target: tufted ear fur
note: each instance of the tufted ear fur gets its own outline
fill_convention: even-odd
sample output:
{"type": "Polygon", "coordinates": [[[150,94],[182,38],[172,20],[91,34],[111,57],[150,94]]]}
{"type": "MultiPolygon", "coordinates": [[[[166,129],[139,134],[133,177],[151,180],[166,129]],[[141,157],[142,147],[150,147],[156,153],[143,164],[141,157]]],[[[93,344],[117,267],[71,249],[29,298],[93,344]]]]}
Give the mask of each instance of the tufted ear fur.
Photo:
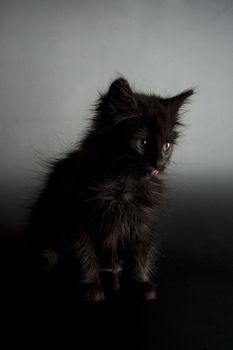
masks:
{"type": "Polygon", "coordinates": [[[134,94],[129,84],[124,78],[119,78],[113,81],[108,90],[106,94],[101,94],[98,101],[95,109],[96,113],[96,126],[100,127],[102,123],[105,129],[111,129],[119,123],[125,120],[136,116],[137,104],[135,99],[134,94]]]}
{"type": "Polygon", "coordinates": [[[133,95],[133,93],[127,80],[123,79],[124,78],[120,78],[118,79],[117,79],[111,84],[109,89],[105,97],[105,105],[108,111],[115,114],[127,115],[131,114],[135,106],[135,101],[133,95]]]}
{"type": "Polygon", "coordinates": [[[194,90],[193,89],[189,89],[184,91],[179,94],[169,98],[163,99],[161,99],[162,103],[168,108],[171,115],[176,116],[177,116],[178,113],[181,107],[189,101],[189,97],[193,95],[194,94],[194,90]]]}

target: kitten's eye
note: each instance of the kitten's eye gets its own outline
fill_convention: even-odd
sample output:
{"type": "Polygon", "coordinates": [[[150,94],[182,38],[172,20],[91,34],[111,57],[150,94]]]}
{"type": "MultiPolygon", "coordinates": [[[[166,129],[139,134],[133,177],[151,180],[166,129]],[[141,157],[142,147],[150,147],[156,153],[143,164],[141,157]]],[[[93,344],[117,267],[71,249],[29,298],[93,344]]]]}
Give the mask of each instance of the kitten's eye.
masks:
{"type": "Polygon", "coordinates": [[[147,141],[146,137],[142,138],[141,138],[136,141],[136,145],[137,149],[140,153],[144,153],[144,149],[147,143],[147,141]]]}
{"type": "Polygon", "coordinates": [[[163,147],[163,152],[167,153],[170,149],[171,148],[171,144],[168,142],[164,144],[163,147]]]}
{"type": "Polygon", "coordinates": [[[144,138],[140,140],[141,144],[141,147],[144,148],[146,146],[147,142],[147,140],[145,136],[144,138]]]}

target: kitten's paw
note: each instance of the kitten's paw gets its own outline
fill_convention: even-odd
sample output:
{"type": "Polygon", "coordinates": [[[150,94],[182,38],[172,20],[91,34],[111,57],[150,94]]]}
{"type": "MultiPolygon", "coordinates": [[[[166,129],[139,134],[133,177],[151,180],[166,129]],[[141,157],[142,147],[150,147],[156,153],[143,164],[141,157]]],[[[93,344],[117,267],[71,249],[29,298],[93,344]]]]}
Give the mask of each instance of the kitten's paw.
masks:
{"type": "Polygon", "coordinates": [[[140,299],[145,302],[150,302],[157,300],[157,295],[156,290],[154,285],[148,282],[143,282],[145,283],[138,283],[136,288],[137,294],[139,298],[140,299]]]}
{"type": "Polygon", "coordinates": [[[102,286],[99,284],[93,283],[89,283],[91,284],[86,284],[82,286],[82,290],[81,294],[82,296],[82,300],[88,302],[101,302],[105,300],[105,295],[102,286]]]}
{"type": "Polygon", "coordinates": [[[144,292],[143,299],[146,302],[150,301],[154,301],[157,300],[157,293],[154,287],[151,287],[151,289],[148,289],[148,290],[144,292]]]}
{"type": "Polygon", "coordinates": [[[59,257],[56,251],[48,249],[45,249],[42,256],[43,260],[43,268],[46,270],[50,271],[57,267],[59,261],[59,257]]]}

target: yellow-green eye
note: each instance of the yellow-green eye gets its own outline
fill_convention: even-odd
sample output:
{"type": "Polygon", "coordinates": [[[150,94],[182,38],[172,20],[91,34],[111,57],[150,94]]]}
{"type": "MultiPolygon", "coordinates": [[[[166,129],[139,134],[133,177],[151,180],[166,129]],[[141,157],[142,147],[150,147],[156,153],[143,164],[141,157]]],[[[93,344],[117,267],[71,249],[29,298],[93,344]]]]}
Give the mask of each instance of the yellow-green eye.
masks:
{"type": "Polygon", "coordinates": [[[171,146],[172,145],[168,142],[164,144],[163,147],[163,152],[168,152],[170,150],[171,146]]]}

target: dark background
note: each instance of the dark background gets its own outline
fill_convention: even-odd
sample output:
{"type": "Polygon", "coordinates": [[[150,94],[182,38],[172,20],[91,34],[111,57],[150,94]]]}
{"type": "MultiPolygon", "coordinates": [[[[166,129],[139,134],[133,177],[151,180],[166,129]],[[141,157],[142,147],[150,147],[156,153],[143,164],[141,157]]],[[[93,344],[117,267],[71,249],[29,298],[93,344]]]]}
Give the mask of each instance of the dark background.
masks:
{"type": "Polygon", "coordinates": [[[32,348],[45,345],[84,348],[197,349],[233,349],[233,214],[233,163],[232,158],[233,140],[232,95],[233,51],[232,46],[233,24],[233,5],[231,0],[191,1],[187,0],[161,1],[106,1],[56,0],[43,1],[0,1],[0,229],[1,289],[0,311],[2,341],[10,345],[28,344],[32,348]],[[35,277],[30,268],[26,241],[27,205],[38,191],[41,171],[40,161],[68,149],[81,134],[86,124],[85,120],[99,89],[104,89],[118,73],[124,74],[137,89],[163,94],[173,94],[191,86],[197,87],[197,92],[184,117],[187,125],[167,175],[168,193],[161,226],[161,251],[158,267],[158,299],[156,303],[141,304],[121,295],[101,305],[80,305],[70,290],[56,287],[56,281],[42,281],[35,277]]]}

